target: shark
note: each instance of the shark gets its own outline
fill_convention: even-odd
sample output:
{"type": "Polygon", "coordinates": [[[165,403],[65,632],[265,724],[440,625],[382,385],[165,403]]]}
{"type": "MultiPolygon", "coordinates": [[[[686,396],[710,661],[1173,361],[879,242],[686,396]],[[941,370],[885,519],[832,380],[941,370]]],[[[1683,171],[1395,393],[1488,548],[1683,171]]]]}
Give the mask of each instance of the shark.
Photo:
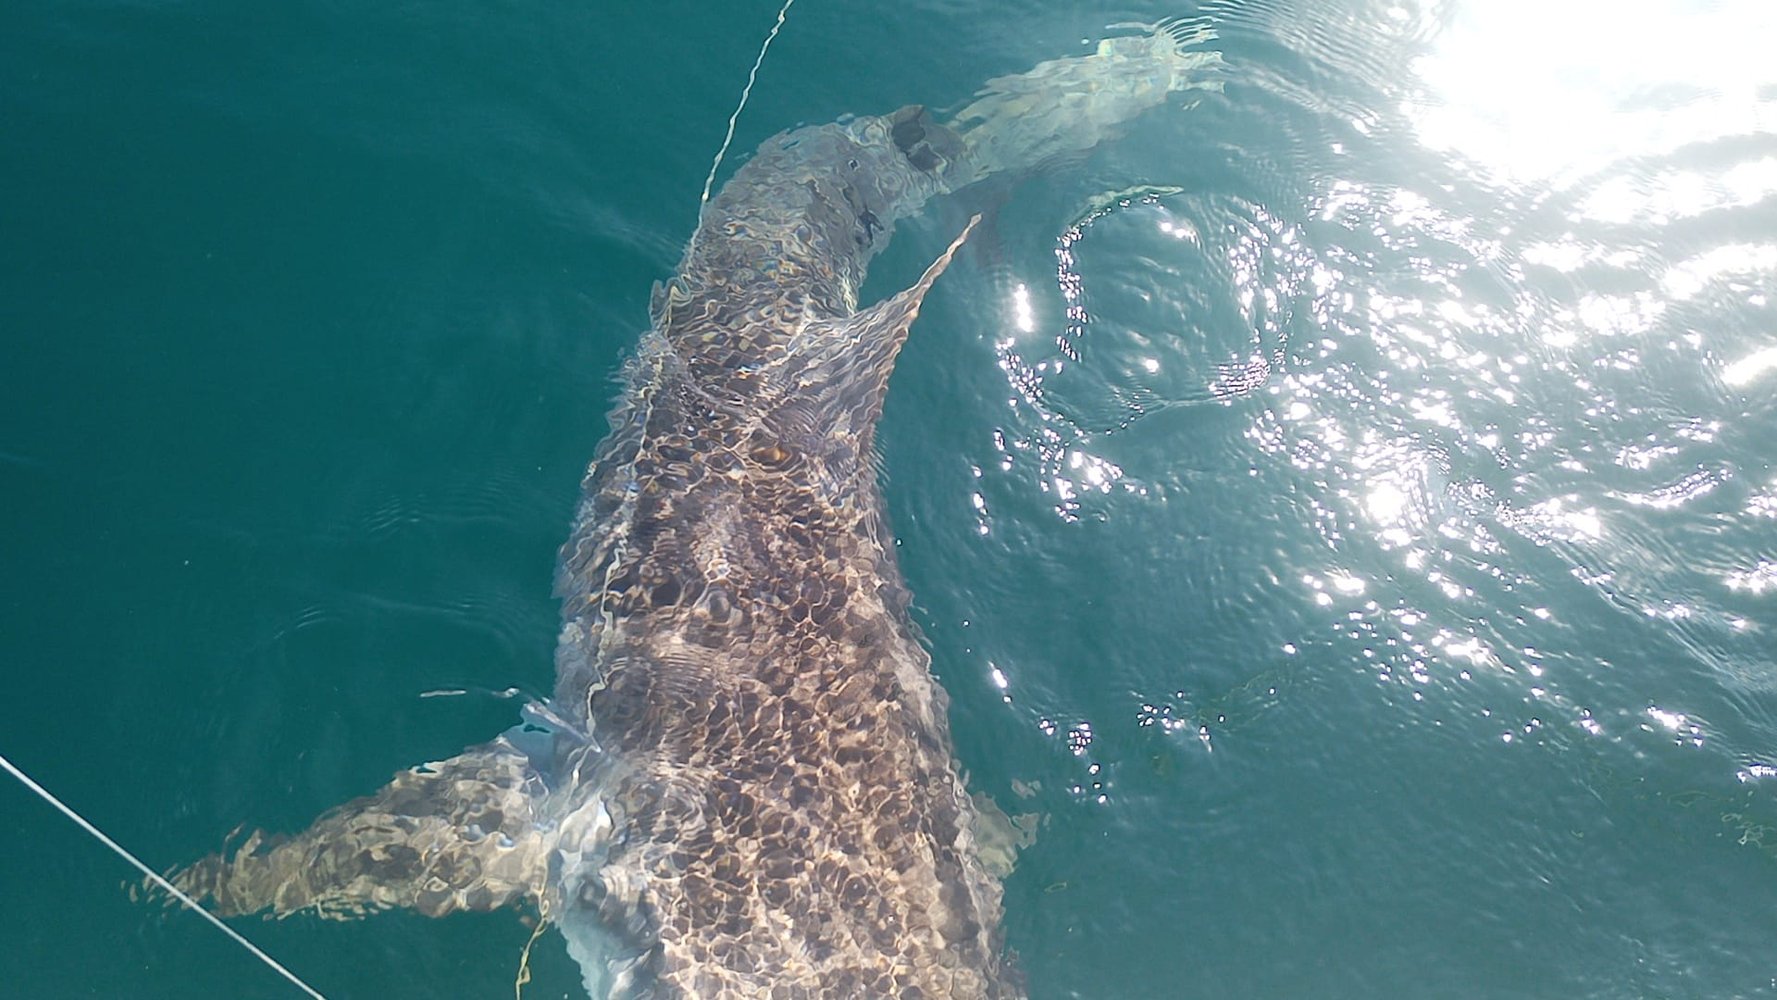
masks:
{"type": "Polygon", "coordinates": [[[218,913],[349,918],[398,907],[431,916],[525,905],[562,935],[594,998],[1024,997],[1027,988],[1002,931],[1002,868],[990,855],[992,811],[970,794],[952,752],[946,697],[912,618],[876,473],[875,435],[893,367],[925,299],[979,219],[976,215],[909,287],[862,309],[857,298],[870,264],[901,222],[935,200],[998,174],[1030,170],[1089,149],[1173,93],[1220,88],[1209,28],[1174,20],[1106,39],[1091,51],[993,80],[943,123],[922,106],[785,131],[765,141],[706,205],[675,273],[652,292],[649,327],[628,362],[555,575],[562,612],[552,695],[528,705],[511,730],[451,758],[400,771],[384,788],[330,810],[294,836],[259,833],[174,873],[174,883],[218,913]]]}

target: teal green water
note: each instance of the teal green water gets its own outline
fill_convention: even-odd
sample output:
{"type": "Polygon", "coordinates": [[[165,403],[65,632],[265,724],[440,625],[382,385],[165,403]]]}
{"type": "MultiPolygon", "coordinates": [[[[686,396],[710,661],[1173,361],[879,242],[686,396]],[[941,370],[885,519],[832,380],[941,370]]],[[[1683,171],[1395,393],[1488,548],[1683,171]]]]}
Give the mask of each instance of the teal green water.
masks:
{"type": "MultiPolygon", "coordinates": [[[[1213,5],[1230,74],[1225,95],[1144,116],[1118,143],[909,222],[875,270],[867,299],[905,285],[979,207],[992,222],[934,291],[895,376],[882,435],[888,503],[972,784],[1043,824],[1008,885],[1006,927],[1037,997],[1777,997],[1777,404],[1777,93],[1765,5],[1667,0],[1625,22],[1601,4],[1274,2],[1213,5]]],[[[551,570],[622,359],[693,226],[703,176],[776,5],[255,5],[149,1],[12,6],[0,13],[0,666],[0,750],[155,866],[192,860],[240,826],[290,830],[404,767],[488,738],[551,683],[551,570]]],[[[126,867],[19,787],[0,782],[0,995],[23,997],[288,997],[293,990],[196,918],[132,899],[126,867]]],[[[800,2],[765,63],[726,167],[778,128],[914,103],[956,107],[986,78],[1087,49],[1114,22],[1192,13],[1157,5],[800,2]]],[[[433,921],[398,912],[355,923],[239,921],[240,928],[331,997],[509,996],[528,931],[511,912],[433,921]]],[[[579,996],[578,971],[546,935],[526,997],[579,996]]]]}

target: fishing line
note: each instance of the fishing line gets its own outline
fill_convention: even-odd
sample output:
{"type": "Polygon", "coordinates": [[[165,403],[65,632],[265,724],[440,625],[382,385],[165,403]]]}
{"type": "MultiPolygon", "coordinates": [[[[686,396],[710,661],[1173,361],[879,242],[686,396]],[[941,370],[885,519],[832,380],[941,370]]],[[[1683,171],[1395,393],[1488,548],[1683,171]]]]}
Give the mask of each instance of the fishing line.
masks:
{"type": "Polygon", "coordinates": [[[200,915],[271,968],[315,1000],[327,1000],[324,996],[160,875],[154,871],[76,812],[0,754],[0,766],[32,791],[141,872],[145,877],[180,901],[183,905],[200,915]]]}
{"type": "Polygon", "coordinates": [[[770,45],[785,22],[788,11],[795,0],[785,0],[777,15],[776,21],[765,39],[750,71],[739,102],[729,118],[725,137],[716,155],[702,191],[700,206],[708,202],[715,177],[720,164],[733,139],[738,119],[748,99],[763,60],[770,45]]]}

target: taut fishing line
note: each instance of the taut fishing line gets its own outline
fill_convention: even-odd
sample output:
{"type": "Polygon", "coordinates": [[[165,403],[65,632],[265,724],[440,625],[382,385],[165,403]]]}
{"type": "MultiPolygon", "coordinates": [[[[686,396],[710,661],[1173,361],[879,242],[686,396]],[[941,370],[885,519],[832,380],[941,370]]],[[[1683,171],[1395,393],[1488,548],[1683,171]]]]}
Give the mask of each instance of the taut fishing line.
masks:
{"type": "Polygon", "coordinates": [[[718,150],[702,191],[699,206],[708,202],[715,177],[723,158],[733,139],[738,119],[748,100],[759,70],[768,49],[784,24],[789,10],[795,0],[785,0],[777,15],[776,21],[766,37],[752,66],[738,104],[728,120],[726,135],[718,150]]]}
{"type": "Polygon", "coordinates": [[[204,918],[314,1000],[327,1000],[324,996],[262,950],[200,905],[188,895],[149,867],[25,773],[4,756],[0,754],[0,766],[32,791],[138,870],[150,881],[170,894],[185,906],[204,918]]]}

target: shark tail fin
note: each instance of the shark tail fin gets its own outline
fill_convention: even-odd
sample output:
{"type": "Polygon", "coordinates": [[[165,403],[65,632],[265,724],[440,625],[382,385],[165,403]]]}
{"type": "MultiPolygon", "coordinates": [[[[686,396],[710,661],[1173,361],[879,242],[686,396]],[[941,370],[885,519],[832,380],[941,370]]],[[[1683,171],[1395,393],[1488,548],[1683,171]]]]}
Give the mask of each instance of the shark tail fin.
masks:
{"type": "Polygon", "coordinates": [[[255,831],[236,851],[212,855],[172,874],[172,883],[225,916],[268,911],[279,917],[305,911],[344,920],[387,908],[405,907],[433,917],[461,910],[490,910],[539,893],[546,868],[546,846],[535,820],[543,782],[528,756],[503,736],[452,758],[404,771],[377,793],[347,803],[321,816],[305,832],[289,838],[269,839],[255,831]]]}

